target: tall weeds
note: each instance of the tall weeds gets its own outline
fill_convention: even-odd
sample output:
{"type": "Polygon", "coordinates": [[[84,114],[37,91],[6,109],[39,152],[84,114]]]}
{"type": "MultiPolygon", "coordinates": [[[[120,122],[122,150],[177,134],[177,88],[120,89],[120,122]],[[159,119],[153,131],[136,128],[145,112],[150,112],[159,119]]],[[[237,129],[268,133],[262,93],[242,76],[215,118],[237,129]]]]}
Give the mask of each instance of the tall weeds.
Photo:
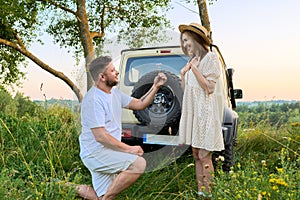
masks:
{"type": "Polygon", "coordinates": [[[1,161],[0,167],[1,175],[0,185],[1,191],[1,199],[74,199],[76,195],[72,188],[65,187],[65,182],[70,180],[74,181],[80,174],[80,169],[83,168],[78,156],[79,152],[78,145],[78,124],[74,120],[74,114],[67,108],[54,106],[50,110],[44,111],[42,115],[30,116],[23,116],[19,118],[11,115],[0,113],[0,127],[1,139],[0,137],[1,161]]]}
{"type": "MultiPolygon", "coordinates": [[[[0,109],[0,191],[1,199],[7,200],[16,199],[22,200],[27,199],[62,199],[66,200],[77,199],[74,188],[66,186],[66,182],[90,184],[91,179],[89,173],[80,160],[79,155],[78,137],[80,130],[79,115],[66,107],[47,105],[47,108],[35,108],[34,112],[26,107],[26,112],[18,112],[23,114],[17,114],[18,110],[7,112],[6,108],[0,109]]],[[[235,165],[228,174],[217,168],[214,175],[215,185],[213,189],[213,198],[222,200],[247,199],[293,200],[300,199],[299,187],[300,179],[300,120],[298,116],[299,112],[296,107],[290,111],[290,119],[287,112],[283,117],[275,117],[274,113],[266,109],[262,111],[270,113],[267,115],[258,113],[260,121],[255,120],[255,113],[241,112],[238,140],[238,144],[235,148],[235,165]],[[280,119],[279,123],[270,123],[273,119],[280,119]]],[[[159,170],[147,172],[131,187],[119,195],[118,199],[139,200],[192,199],[201,199],[197,194],[197,186],[195,178],[194,162],[191,154],[187,152],[174,162],[159,170]]]]}

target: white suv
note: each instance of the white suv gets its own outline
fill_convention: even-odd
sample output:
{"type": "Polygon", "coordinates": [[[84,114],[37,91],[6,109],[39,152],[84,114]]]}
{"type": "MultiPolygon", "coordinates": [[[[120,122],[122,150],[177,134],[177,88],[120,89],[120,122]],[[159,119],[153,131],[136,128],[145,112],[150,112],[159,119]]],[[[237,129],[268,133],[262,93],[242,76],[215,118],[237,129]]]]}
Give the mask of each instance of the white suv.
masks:
{"type": "MultiPolygon", "coordinates": [[[[152,85],[154,78],[158,72],[164,72],[168,79],[165,85],[161,87],[152,103],[145,110],[137,111],[123,110],[122,123],[123,132],[122,141],[129,144],[134,145],[138,144],[143,146],[145,151],[155,151],[162,146],[179,145],[178,140],[178,129],[181,112],[181,107],[183,91],[181,86],[180,73],[181,68],[187,63],[189,58],[183,54],[180,46],[166,46],[160,47],[133,49],[127,49],[122,51],[119,69],[120,75],[120,82],[118,86],[120,90],[127,94],[138,98],[144,95],[152,85]]],[[[219,116],[222,121],[222,127],[225,146],[225,150],[221,152],[215,152],[214,156],[222,155],[225,159],[223,166],[224,170],[228,171],[233,164],[233,148],[236,139],[238,122],[238,115],[234,110],[236,106],[235,99],[242,98],[242,90],[234,90],[232,80],[233,70],[226,67],[225,62],[217,46],[212,46],[212,51],[215,51],[219,56],[219,60],[222,67],[222,73],[217,83],[215,92],[217,93],[220,110],[219,116]]]]}

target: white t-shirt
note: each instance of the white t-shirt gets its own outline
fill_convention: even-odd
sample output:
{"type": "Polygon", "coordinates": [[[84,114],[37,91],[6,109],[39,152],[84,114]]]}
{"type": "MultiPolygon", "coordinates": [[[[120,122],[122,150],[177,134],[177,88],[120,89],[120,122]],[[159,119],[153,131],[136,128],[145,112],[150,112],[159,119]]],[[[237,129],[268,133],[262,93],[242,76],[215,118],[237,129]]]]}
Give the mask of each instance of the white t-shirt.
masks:
{"type": "Polygon", "coordinates": [[[122,131],[121,122],[122,108],[128,106],[133,97],[126,95],[117,89],[112,87],[110,95],[95,87],[92,87],[87,93],[84,98],[81,105],[81,121],[82,129],[81,133],[79,137],[80,149],[80,153],[81,159],[96,152],[100,150],[103,146],[102,144],[96,141],[92,132],[90,128],[105,127],[106,131],[114,137],[120,141],[122,131]]]}

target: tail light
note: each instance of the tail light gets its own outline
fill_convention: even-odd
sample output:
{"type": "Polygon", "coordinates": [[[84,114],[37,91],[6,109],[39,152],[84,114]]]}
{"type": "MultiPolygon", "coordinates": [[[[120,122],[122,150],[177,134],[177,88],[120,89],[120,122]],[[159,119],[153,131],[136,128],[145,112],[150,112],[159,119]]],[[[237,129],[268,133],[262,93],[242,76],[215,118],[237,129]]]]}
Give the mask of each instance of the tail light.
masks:
{"type": "Polygon", "coordinates": [[[122,137],[125,138],[131,138],[132,136],[132,129],[122,129],[122,137]]]}
{"type": "Polygon", "coordinates": [[[160,53],[171,53],[171,50],[161,50],[160,53]]]}

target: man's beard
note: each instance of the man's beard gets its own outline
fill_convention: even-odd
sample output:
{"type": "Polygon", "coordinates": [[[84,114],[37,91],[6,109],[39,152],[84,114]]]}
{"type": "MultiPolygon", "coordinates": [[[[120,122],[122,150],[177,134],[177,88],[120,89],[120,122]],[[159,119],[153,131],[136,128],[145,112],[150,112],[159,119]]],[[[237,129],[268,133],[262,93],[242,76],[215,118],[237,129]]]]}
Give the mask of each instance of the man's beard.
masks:
{"type": "Polygon", "coordinates": [[[118,83],[118,81],[113,81],[107,80],[106,83],[107,86],[112,87],[117,85],[118,83]]]}

